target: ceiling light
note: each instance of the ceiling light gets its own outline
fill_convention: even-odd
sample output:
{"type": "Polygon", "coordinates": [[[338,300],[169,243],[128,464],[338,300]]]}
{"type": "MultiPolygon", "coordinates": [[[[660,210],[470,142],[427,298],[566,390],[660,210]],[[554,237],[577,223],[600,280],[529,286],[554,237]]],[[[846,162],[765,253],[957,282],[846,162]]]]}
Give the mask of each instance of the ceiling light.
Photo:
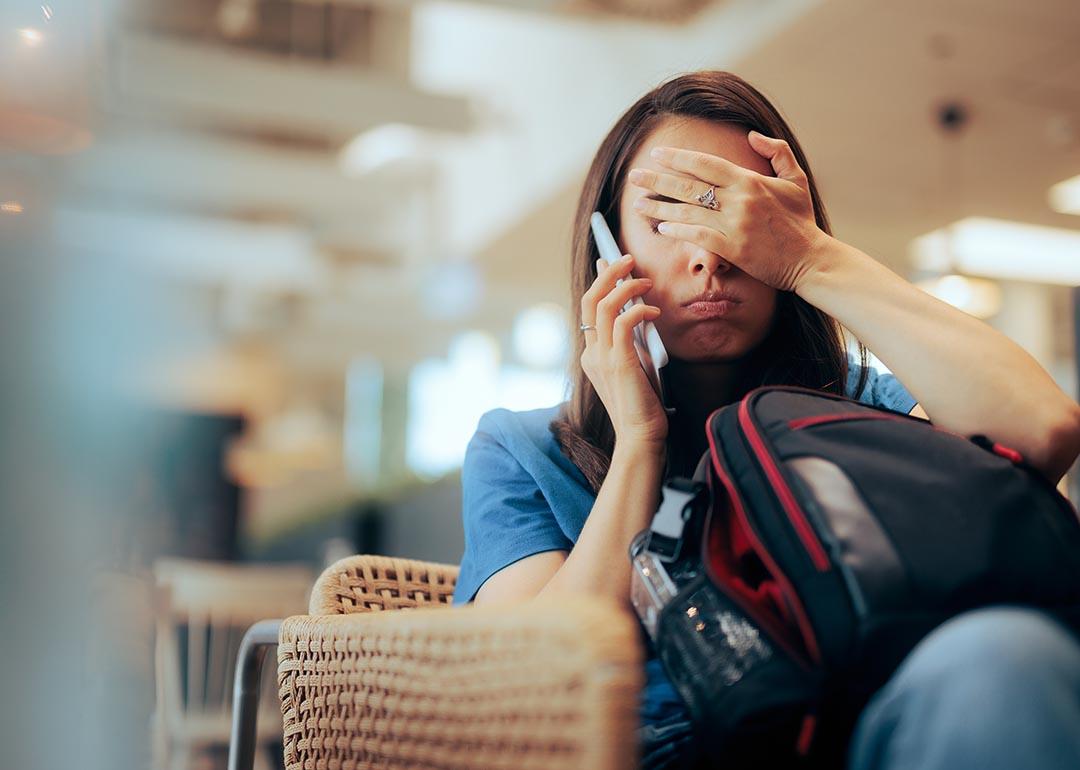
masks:
{"type": "Polygon", "coordinates": [[[292,480],[298,473],[306,471],[325,471],[335,468],[340,459],[340,437],[325,414],[312,404],[298,404],[286,410],[253,424],[245,434],[232,440],[227,448],[224,461],[227,474],[241,486],[254,487],[278,486],[292,480]]]}
{"type": "Polygon", "coordinates": [[[447,262],[427,268],[418,287],[424,300],[421,309],[426,318],[433,320],[452,320],[465,317],[475,310],[484,296],[484,276],[476,265],[470,262],[447,262]]]}
{"type": "Polygon", "coordinates": [[[918,269],[937,271],[954,271],[976,276],[1072,286],[1080,286],[1080,231],[1062,228],[1055,228],[990,218],[970,217],[912,240],[909,251],[914,266],[918,269]]]}
{"type": "Polygon", "coordinates": [[[5,201],[0,204],[0,212],[8,214],[21,214],[24,210],[22,204],[16,201],[5,201]]]}
{"type": "Polygon", "coordinates": [[[29,46],[36,46],[43,41],[43,36],[40,31],[32,28],[24,28],[19,30],[19,34],[23,41],[29,46]]]}
{"type": "Polygon", "coordinates": [[[566,314],[560,306],[550,303],[543,303],[521,311],[514,321],[512,334],[513,348],[518,359],[530,366],[538,368],[562,367],[568,347],[566,314]]]}
{"type": "Polygon", "coordinates": [[[225,0],[218,6],[217,17],[218,27],[225,36],[231,38],[237,38],[250,36],[256,32],[258,25],[258,10],[256,6],[256,0],[225,0]]]}
{"type": "Polygon", "coordinates": [[[425,151],[425,137],[417,127],[398,123],[390,123],[375,127],[356,136],[339,153],[339,164],[342,172],[349,176],[359,176],[370,172],[391,162],[416,158],[425,151]]]}
{"type": "Polygon", "coordinates": [[[1080,175],[1054,185],[1050,188],[1048,196],[1049,203],[1052,209],[1061,213],[1080,215],[1080,175]]]}

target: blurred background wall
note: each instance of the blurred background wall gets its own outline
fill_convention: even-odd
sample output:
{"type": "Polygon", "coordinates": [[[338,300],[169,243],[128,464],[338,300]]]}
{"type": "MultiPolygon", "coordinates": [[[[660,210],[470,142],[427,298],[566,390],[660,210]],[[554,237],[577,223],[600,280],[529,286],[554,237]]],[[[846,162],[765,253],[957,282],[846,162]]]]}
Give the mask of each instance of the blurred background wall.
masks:
{"type": "MultiPolygon", "coordinates": [[[[567,396],[569,230],[580,183],[601,137],[633,99],[666,77],[700,67],[734,70],[774,100],[801,139],[839,237],[1016,339],[1075,396],[1080,254],[1080,6],[1070,0],[915,0],[901,5],[873,0],[415,0],[91,0],[43,3],[3,0],[0,21],[0,307],[4,609],[10,679],[28,703],[5,720],[14,767],[57,766],[64,761],[121,765],[221,763],[220,744],[178,755],[170,728],[146,718],[162,711],[162,635],[207,630],[181,596],[175,565],[277,565],[313,573],[335,558],[361,551],[456,563],[462,551],[459,465],[482,411],[552,406],[567,396]]],[[[179,712],[226,674],[206,672],[195,686],[190,638],[175,650],[179,712]]]]}

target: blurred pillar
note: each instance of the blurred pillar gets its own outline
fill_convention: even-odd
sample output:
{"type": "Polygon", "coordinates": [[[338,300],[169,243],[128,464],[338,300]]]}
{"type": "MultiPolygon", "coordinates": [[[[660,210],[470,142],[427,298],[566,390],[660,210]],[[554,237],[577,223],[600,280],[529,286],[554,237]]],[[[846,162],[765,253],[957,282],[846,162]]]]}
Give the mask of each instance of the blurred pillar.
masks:
{"type": "MultiPolygon", "coordinates": [[[[1055,338],[1054,309],[1048,287],[1035,283],[1016,281],[1002,281],[1003,302],[1001,311],[989,321],[992,326],[1006,335],[1032,355],[1043,368],[1052,374],[1061,371],[1057,364],[1061,354],[1060,349],[1055,350],[1055,338]]],[[[1080,502],[1080,482],[1075,465],[1058,488],[1069,496],[1071,500],[1080,502]]],[[[1071,298],[1073,311],[1074,343],[1074,366],[1080,366],[1080,343],[1075,342],[1080,334],[1080,311],[1077,307],[1077,289],[1073,289],[1071,298]]],[[[1056,377],[1060,384],[1062,377],[1056,377]]]]}
{"type": "Polygon", "coordinates": [[[383,424],[381,465],[382,477],[380,486],[391,485],[411,475],[406,460],[406,445],[408,414],[409,370],[398,367],[388,367],[385,374],[384,384],[382,425],[383,424]]]}
{"type": "Polygon", "coordinates": [[[384,533],[386,521],[386,514],[383,504],[373,501],[368,501],[357,506],[356,511],[354,538],[354,552],[365,554],[385,554],[385,538],[384,533]]]}
{"type": "Polygon", "coordinates": [[[1014,281],[1002,281],[1003,302],[1001,311],[991,320],[991,325],[1015,341],[1029,353],[1048,371],[1052,371],[1054,362],[1053,326],[1053,307],[1046,287],[1033,283],[1014,281]]]}

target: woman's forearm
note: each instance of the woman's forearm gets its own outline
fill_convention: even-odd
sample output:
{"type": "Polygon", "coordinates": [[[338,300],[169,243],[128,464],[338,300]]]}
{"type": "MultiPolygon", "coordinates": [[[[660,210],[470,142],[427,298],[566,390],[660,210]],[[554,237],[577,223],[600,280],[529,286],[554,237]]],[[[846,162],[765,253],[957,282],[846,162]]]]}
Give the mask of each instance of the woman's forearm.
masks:
{"type": "Polygon", "coordinates": [[[1080,452],[1080,406],[1062,391],[1032,356],[1003,334],[975,318],[922,291],[861,251],[832,237],[824,239],[817,266],[796,290],[803,299],[836,319],[867,345],[910,391],[936,425],[965,436],[980,433],[1016,449],[1056,483],[1080,452]]]}
{"type": "Polygon", "coordinates": [[[634,537],[649,525],[658,505],[665,457],[664,448],[650,445],[621,445],[617,442],[608,473],[597,495],[596,500],[576,543],[563,563],[540,592],[540,595],[555,593],[582,593],[609,596],[623,604],[629,601],[630,572],[629,547],[634,537]]]}

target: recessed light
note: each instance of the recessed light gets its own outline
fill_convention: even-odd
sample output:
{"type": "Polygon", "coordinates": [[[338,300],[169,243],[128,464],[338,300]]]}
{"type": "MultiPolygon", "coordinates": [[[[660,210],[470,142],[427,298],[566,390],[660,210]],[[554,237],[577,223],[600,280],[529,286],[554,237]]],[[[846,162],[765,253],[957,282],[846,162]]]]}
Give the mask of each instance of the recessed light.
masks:
{"type": "Polygon", "coordinates": [[[914,267],[925,270],[961,272],[969,275],[1080,287],[1080,230],[1032,225],[1027,223],[981,217],[969,217],[914,239],[908,248],[914,267]]]}
{"type": "Polygon", "coordinates": [[[372,128],[354,137],[340,152],[338,157],[340,169],[348,176],[354,177],[363,175],[392,162],[417,158],[422,155],[426,147],[425,135],[416,127],[408,124],[388,123],[372,128]]]}
{"type": "Polygon", "coordinates": [[[36,46],[43,41],[43,35],[39,30],[31,28],[24,28],[19,30],[19,35],[28,46],[36,46]]]}
{"type": "Polygon", "coordinates": [[[1048,197],[1051,208],[1061,213],[1080,215],[1080,175],[1054,185],[1049,189],[1048,197]]]}

